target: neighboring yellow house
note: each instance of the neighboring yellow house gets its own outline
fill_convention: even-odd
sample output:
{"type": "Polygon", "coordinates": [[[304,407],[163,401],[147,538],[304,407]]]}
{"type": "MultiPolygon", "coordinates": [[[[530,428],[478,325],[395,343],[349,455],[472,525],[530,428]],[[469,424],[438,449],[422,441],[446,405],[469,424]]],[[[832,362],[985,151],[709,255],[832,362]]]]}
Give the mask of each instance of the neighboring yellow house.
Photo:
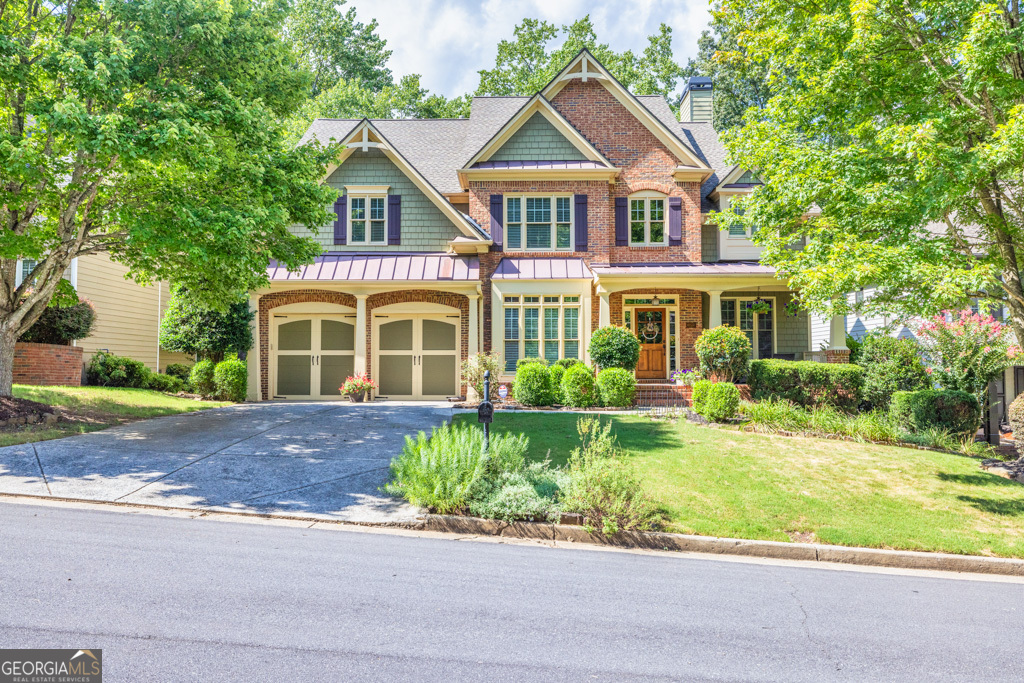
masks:
{"type": "MultiPolygon", "coordinates": [[[[170,299],[168,282],[163,282],[144,287],[125,277],[128,268],[113,261],[104,253],[77,258],[73,263],[69,273],[69,279],[81,297],[90,301],[95,308],[96,318],[90,338],[76,341],[75,345],[83,348],[85,362],[96,352],[102,350],[144,362],[152,370],[163,371],[169,363],[193,362],[191,356],[161,349],[158,342],[160,321],[170,299]]],[[[19,264],[18,280],[35,265],[30,260],[19,264]]]]}

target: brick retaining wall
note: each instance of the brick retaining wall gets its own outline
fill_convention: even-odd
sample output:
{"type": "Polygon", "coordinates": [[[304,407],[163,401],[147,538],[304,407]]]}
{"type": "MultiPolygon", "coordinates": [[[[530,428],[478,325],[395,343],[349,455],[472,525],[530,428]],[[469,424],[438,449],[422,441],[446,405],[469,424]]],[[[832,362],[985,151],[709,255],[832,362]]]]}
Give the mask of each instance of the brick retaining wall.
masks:
{"type": "Polygon", "coordinates": [[[13,369],[14,382],[18,384],[79,386],[81,385],[83,362],[83,351],[82,347],[35,343],[18,342],[16,345],[13,369]]]}

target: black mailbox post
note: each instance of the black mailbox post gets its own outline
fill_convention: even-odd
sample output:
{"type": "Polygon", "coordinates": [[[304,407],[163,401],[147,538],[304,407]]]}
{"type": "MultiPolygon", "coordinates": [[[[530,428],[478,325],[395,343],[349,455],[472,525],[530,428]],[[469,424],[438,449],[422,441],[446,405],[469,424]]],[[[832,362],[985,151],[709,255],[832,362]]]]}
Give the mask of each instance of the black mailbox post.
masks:
{"type": "Polygon", "coordinates": [[[485,370],[484,377],[484,385],[483,400],[478,407],[478,422],[484,425],[485,437],[485,448],[489,450],[489,426],[493,419],[494,408],[490,398],[490,372],[485,370]]]}

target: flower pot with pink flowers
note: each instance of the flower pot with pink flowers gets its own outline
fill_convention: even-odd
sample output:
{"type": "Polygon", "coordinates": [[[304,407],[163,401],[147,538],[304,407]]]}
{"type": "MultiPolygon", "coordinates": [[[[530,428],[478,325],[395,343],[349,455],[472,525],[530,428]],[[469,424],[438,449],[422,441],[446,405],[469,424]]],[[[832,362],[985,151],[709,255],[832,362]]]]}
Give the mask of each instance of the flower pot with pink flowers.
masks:
{"type": "Polygon", "coordinates": [[[341,394],[348,397],[351,402],[357,403],[362,402],[368,398],[372,400],[374,391],[378,388],[377,384],[371,379],[364,374],[357,375],[348,377],[339,389],[341,394]]]}

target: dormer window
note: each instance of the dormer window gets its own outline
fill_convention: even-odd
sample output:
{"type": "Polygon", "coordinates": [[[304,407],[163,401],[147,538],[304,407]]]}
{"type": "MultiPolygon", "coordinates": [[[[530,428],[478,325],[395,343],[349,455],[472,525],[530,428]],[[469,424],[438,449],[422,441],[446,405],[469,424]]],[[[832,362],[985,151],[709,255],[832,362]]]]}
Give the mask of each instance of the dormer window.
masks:
{"type": "Polygon", "coordinates": [[[387,235],[387,197],[388,187],[360,187],[353,186],[345,188],[348,196],[349,227],[348,244],[353,245],[384,245],[388,244],[387,235]]]}
{"type": "Polygon", "coordinates": [[[666,211],[666,199],[664,194],[652,192],[642,192],[629,196],[629,213],[630,221],[629,242],[630,246],[667,246],[666,211]]]}

